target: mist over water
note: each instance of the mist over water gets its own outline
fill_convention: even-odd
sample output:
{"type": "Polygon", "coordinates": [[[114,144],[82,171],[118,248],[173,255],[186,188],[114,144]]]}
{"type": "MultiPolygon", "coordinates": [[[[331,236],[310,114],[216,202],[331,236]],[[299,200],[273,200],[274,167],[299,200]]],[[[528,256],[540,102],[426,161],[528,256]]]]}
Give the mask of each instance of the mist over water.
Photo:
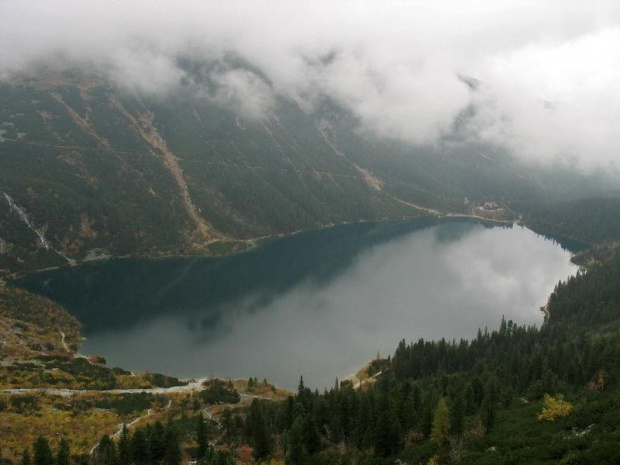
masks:
{"type": "Polygon", "coordinates": [[[106,356],[109,364],[137,371],[144,370],[191,377],[207,375],[266,378],[280,386],[294,388],[302,374],[307,386],[322,388],[356,371],[379,352],[387,357],[401,339],[474,338],[479,327],[497,328],[503,315],[519,324],[542,324],[541,308],[557,282],[576,272],[569,253],[554,242],[519,226],[490,228],[477,223],[420,221],[409,223],[351,225],[282,239],[250,252],[223,258],[113,261],[31,276],[17,283],[60,302],[83,322],[86,339],[81,352],[106,356]]]}

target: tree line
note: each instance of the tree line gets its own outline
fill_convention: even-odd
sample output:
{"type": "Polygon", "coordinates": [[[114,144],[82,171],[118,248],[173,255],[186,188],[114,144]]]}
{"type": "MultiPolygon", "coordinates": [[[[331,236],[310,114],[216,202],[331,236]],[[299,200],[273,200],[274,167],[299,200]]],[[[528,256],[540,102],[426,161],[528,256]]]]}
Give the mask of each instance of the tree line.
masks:
{"type": "MultiPolygon", "coordinates": [[[[620,337],[616,330],[620,312],[620,259],[616,258],[558,284],[545,307],[546,319],[542,327],[521,326],[503,318],[497,330],[481,329],[472,340],[400,342],[393,356],[375,360],[369,367],[369,373],[381,372],[374,383],[358,388],[349,381],[337,382],[322,392],[308,388],[301,377],[296,393],[280,403],[254,399],[249,407],[223,410],[217,426],[198,415],[190,433],[181,434],[173,424],[156,423],[130,432],[125,428],[116,441],[104,435],[91,457],[73,457],[73,464],[116,465],[179,464],[188,453],[201,464],[230,465],[233,458],[227,451],[238,451],[248,446],[252,458],[258,463],[274,458],[284,458],[287,465],[312,465],[354,462],[366,465],[384,465],[400,458],[410,463],[478,463],[463,451],[465,446],[475,450],[487,450],[487,439],[497,433],[501,416],[509,412],[522,412],[515,406],[545,401],[546,411],[531,413],[531,421],[560,422],[572,412],[572,404],[562,398],[593,400],[581,409],[580,418],[564,426],[569,429],[596,423],[604,440],[581,439],[581,443],[564,442],[566,450],[544,444],[540,448],[557,448],[545,453],[553,459],[590,453],[589,446],[602,448],[599,456],[611,463],[620,459],[620,446],[614,448],[614,400],[620,390],[620,337]],[[606,409],[611,412],[610,420],[602,421],[606,409]]],[[[66,443],[61,443],[55,456],[46,450],[44,437],[34,444],[32,463],[26,450],[22,464],[65,465],[69,455],[66,443]]],[[[201,395],[239,399],[226,383],[215,383],[201,395]]],[[[516,459],[527,448],[517,445],[513,456],[491,463],[523,463],[516,459]]]]}

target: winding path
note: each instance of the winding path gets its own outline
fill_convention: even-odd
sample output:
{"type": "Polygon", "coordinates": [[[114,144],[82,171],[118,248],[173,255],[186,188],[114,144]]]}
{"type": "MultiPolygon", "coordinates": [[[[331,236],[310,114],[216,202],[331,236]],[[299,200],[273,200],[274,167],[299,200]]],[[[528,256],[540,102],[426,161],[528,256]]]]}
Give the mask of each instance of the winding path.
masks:
{"type": "Polygon", "coordinates": [[[205,388],[201,384],[211,378],[202,378],[182,386],[147,388],[115,389],[105,390],[70,389],[52,388],[19,388],[7,389],[0,391],[5,394],[14,395],[32,393],[44,393],[52,395],[68,396],[84,394],[90,392],[105,394],[129,394],[142,393],[161,394],[180,393],[185,392],[200,391],[205,388]]]}
{"type": "MultiPolygon", "coordinates": [[[[120,424],[119,428],[116,433],[112,434],[110,437],[113,439],[120,436],[124,428],[129,428],[135,425],[144,419],[149,417],[154,414],[154,409],[148,409],[146,414],[135,419],[129,423],[124,423],[120,424]]],[[[100,443],[96,443],[89,451],[89,455],[93,455],[99,444],[100,443]]],[[[172,405],[172,399],[170,399],[166,409],[169,409],[172,405]]]]}

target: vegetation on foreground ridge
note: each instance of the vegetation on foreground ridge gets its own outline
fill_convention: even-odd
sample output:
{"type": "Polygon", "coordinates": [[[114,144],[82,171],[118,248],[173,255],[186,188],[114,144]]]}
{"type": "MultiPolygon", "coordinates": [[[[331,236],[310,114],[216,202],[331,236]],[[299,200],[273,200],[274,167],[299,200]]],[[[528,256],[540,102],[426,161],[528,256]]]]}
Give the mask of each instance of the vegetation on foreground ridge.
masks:
{"type": "Polygon", "coordinates": [[[18,464],[24,447],[34,454],[34,434],[20,436],[24,441],[17,445],[16,430],[43,431],[42,423],[70,426],[61,430],[48,429],[47,440],[58,462],[61,449],[67,447],[77,464],[93,449],[87,460],[95,464],[122,463],[183,463],[186,457],[201,457],[201,463],[285,462],[289,465],[350,463],[387,464],[398,459],[405,463],[512,464],[611,464],[620,461],[620,432],[618,428],[620,389],[620,258],[616,257],[558,284],[546,307],[547,319],[542,328],[519,326],[505,319],[496,331],[480,330],[473,340],[400,342],[393,356],[372,361],[367,370],[374,380],[358,386],[347,380],[322,393],[307,388],[301,379],[296,395],[288,397],[273,395],[275,388],[255,379],[233,383],[211,382],[197,391],[110,397],[92,392],[78,396],[52,396],[47,393],[20,395],[2,394],[0,419],[5,457],[18,464]],[[142,444],[143,458],[130,455],[129,462],[119,458],[132,441],[142,444]],[[84,430],[96,429],[99,448],[84,438],[84,430]],[[118,425],[139,419],[121,435],[118,425]]]}

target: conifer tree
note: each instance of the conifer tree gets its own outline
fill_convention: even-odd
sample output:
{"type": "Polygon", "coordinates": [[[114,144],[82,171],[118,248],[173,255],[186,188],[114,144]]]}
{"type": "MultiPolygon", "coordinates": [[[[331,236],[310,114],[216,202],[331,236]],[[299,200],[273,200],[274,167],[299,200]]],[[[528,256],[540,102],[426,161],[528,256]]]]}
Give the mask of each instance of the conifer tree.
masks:
{"type": "Polygon", "coordinates": [[[282,418],[282,428],[287,431],[292,425],[293,421],[295,420],[294,413],[295,402],[293,396],[288,396],[284,404],[284,412],[282,418]]]}
{"type": "Polygon", "coordinates": [[[148,439],[149,461],[157,463],[163,460],[166,454],[166,434],[163,425],[160,421],[157,421],[154,426],[150,429],[150,433],[148,439]]]}
{"type": "Polygon", "coordinates": [[[272,451],[272,446],[270,432],[268,429],[263,410],[257,399],[254,399],[251,404],[246,424],[247,434],[253,447],[253,452],[254,458],[258,461],[264,459],[270,455],[272,451]]]}
{"type": "Polygon", "coordinates": [[[43,437],[39,437],[35,442],[33,447],[34,457],[34,465],[54,465],[54,461],[52,452],[48,442],[47,438],[43,437]]]}
{"type": "Polygon", "coordinates": [[[304,418],[300,415],[294,422],[287,434],[286,441],[286,465],[301,465],[305,458],[306,454],[304,447],[304,435],[303,428],[304,418]]]}
{"type": "Polygon", "coordinates": [[[103,435],[96,449],[96,461],[97,465],[119,465],[118,457],[116,447],[113,441],[108,435],[103,435]]]}
{"type": "Polygon", "coordinates": [[[310,415],[306,415],[305,420],[303,426],[303,439],[304,445],[306,450],[309,455],[313,455],[321,450],[321,439],[316,422],[313,415],[309,414],[310,415]]]}
{"type": "Polygon", "coordinates": [[[25,448],[22,454],[22,456],[21,465],[31,465],[31,458],[30,453],[28,448],[25,448]]]}
{"type": "Polygon", "coordinates": [[[431,406],[427,404],[423,409],[422,420],[422,430],[425,437],[430,437],[432,430],[434,416],[433,415],[433,410],[431,406]]]}
{"type": "Polygon", "coordinates": [[[224,439],[227,444],[231,444],[233,441],[235,431],[235,427],[231,410],[227,407],[222,413],[220,421],[221,421],[221,425],[224,430],[224,439]]]}
{"type": "Polygon", "coordinates": [[[481,411],[481,420],[483,425],[485,429],[486,434],[490,433],[495,424],[496,414],[496,410],[495,403],[492,398],[492,394],[486,394],[482,402],[481,411]]]}
{"type": "Polygon", "coordinates": [[[390,456],[396,453],[400,446],[400,423],[394,414],[386,394],[382,394],[379,404],[379,414],[375,434],[375,451],[379,456],[386,457],[390,456]]]}
{"type": "Polygon", "coordinates": [[[256,460],[260,461],[266,458],[270,455],[272,451],[271,440],[264,417],[261,415],[257,420],[255,433],[254,440],[254,446],[253,453],[256,460]]]}
{"type": "Polygon", "coordinates": [[[415,401],[414,397],[413,392],[409,392],[406,396],[404,400],[401,416],[402,427],[406,430],[410,429],[415,424],[416,414],[415,401]]]}
{"type": "Polygon", "coordinates": [[[199,416],[197,424],[197,441],[198,447],[196,457],[199,464],[205,459],[206,459],[209,446],[208,441],[206,424],[202,413],[199,416]]]}
{"type": "Polygon", "coordinates": [[[467,414],[473,414],[476,412],[477,408],[474,392],[473,388],[471,383],[467,383],[464,390],[463,395],[465,402],[465,410],[467,414]]]}
{"type": "Polygon", "coordinates": [[[300,398],[304,396],[305,392],[305,388],[303,378],[303,376],[300,376],[300,380],[298,386],[298,395],[300,398]]]}
{"type": "Polygon", "coordinates": [[[421,408],[422,403],[421,398],[420,389],[418,385],[416,384],[413,389],[413,402],[416,413],[419,413],[421,408]]]}
{"type": "Polygon", "coordinates": [[[456,435],[460,435],[463,433],[465,413],[466,407],[465,402],[462,395],[460,393],[454,402],[450,411],[451,422],[451,430],[452,434],[456,435]]]}
{"type": "Polygon", "coordinates": [[[131,437],[129,450],[130,449],[131,462],[135,465],[149,465],[149,459],[148,444],[145,432],[143,428],[138,428],[131,437]]]}
{"type": "Polygon", "coordinates": [[[56,458],[56,465],[70,465],[70,451],[69,442],[63,438],[60,442],[59,447],[56,458]]]}
{"type": "Polygon", "coordinates": [[[182,460],[182,453],[178,436],[172,427],[168,426],[166,429],[165,438],[166,447],[165,454],[163,462],[164,465],[180,465],[182,460]]]}
{"type": "Polygon", "coordinates": [[[356,438],[358,447],[362,447],[370,445],[370,428],[372,420],[371,415],[371,407],[368,395],[364,395],[360,404],[356,427],[356,438]]]}
{"type": "Polygon", "coordinates": [[[118,445],[118,454],[121,465],[123,464],[127,464],[131,463],[130,444],[130,438],[129,431],[124,423],[123,426],[120,437],[118,445]]]}
{"type": "Polygon", "coordinates": [[[82,454],[78,455],[74,455],[72,459],[73,461],[73,465],[90,465],[90,458],[88,454],[82,454]]]}

